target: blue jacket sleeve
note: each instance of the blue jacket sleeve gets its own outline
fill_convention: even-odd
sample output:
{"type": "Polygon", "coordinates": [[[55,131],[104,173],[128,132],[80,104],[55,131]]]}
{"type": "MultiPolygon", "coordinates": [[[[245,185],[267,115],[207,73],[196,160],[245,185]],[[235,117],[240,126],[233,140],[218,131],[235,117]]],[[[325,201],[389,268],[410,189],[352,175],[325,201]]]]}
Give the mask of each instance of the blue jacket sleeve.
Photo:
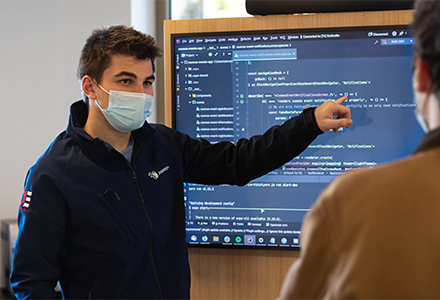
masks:
{"type": "Polygon", "coordinates": [[[28,173],[25,184],[25,189],[19,207],[18,220],[19,232],[14,252],[13,264],[10,279],[12,288],[17,299],[55,299],[56,294],[54,289],[60,276],[60,266],[64,244],[66,212],[63,196],[48,175],[39,173],[35,165],[28,173]]]}
{"type": "Polygon", "coordinates": [[[206,184],[229,184],[243,186],[251,180],[259,177],[283,165],[305,150],[312,141],[322,132],[317,125],[314,114],[315,107],[304,110],[302,114],[287,121],[279,126],[274,126],[261,135],[254,136],[249,139],[240,139],[235,145],[229,142],[221,142],[213,145],[202,139],[196,140],[183,135],[179,139],[184,163],[185,177],[186,182],[206,184]]]}

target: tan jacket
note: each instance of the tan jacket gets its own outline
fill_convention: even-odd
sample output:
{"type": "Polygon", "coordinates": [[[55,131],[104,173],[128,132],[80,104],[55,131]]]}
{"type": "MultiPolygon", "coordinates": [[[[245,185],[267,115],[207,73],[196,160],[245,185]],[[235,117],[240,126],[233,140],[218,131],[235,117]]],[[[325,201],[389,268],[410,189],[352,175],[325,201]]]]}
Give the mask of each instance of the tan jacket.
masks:
{"type": "Polygon", "coordinates": [[[324,191],[303,223],[301,242],[302,248],[299,259],[293,263],[285,279],[279,299],[388,299],[423,298],[440,299],[440,129],[425,136],[416,153],[406,159],[369,169],[348,172],[334,180],[324,191]]]}

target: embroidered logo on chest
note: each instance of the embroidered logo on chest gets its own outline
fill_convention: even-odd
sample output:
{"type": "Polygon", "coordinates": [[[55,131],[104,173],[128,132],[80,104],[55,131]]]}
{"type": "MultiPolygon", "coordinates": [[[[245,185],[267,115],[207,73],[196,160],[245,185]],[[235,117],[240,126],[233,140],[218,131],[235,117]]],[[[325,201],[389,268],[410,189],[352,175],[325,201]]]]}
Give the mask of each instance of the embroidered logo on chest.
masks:
{"type": "Polygon", "coordinates": [[[169,166],[167,166],[165,167],[159,171],[158,172],[154,171],[149,172],[148,175],[151,178],[155,180],[158,180],[159,176],[168,170],[169,170],[169,166]]]}

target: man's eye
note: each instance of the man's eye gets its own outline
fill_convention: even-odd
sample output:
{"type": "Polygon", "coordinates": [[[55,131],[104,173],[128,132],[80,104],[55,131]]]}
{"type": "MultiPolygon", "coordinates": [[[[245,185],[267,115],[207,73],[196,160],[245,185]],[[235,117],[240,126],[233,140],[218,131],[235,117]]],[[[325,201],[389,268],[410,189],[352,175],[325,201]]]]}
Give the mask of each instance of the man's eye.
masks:
{"type": "Polygon", "coordinates": [[[125,85],[128,85],[130,83],[130,79],[123,79],[119,81],[121,82],[121,83],[125,85]]]}
{"type": "Polygon", "coordinates": [[[149,86],[150,86],[154,83],[150,81],[146,81],[145,83],[144,81],[144,85],[149,86]]]}

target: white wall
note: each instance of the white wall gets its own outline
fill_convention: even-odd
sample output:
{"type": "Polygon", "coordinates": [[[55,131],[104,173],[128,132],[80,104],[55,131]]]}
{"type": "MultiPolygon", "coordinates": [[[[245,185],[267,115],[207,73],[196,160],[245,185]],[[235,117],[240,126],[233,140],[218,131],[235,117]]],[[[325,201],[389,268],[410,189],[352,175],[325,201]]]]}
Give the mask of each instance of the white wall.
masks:
{"type": "MultiPolygon", "coordinates": [[[[32,0],[28,1],[18,0],[0,0],[0,142],[0,219],[16,218],[18,206],[23,189],[23,183],[27,170],[38,158],[58,134],[66,128],[70,104],[81,97],[76,77],[76,69],[81,48],[94,27],[103,25],[121,23],[130,25],[130,0],[32,0]]],[[[0,277],[4,274],[1,269],[0,277]]]]}

